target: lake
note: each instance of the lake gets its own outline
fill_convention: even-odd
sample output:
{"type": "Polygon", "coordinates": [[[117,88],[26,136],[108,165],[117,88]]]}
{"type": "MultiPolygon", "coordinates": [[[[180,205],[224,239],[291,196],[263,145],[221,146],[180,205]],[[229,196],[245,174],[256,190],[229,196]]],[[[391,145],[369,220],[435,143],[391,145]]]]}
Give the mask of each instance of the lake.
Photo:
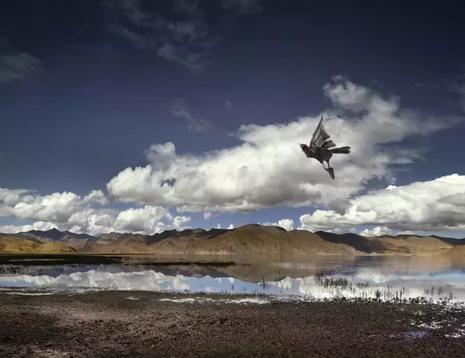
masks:
{"type": "Polygon", "coordinates": [[[465,302],[465,264],[441,256],[427,257],[342,257],[320,256],[308,258],[307,262],[246,264],[224,264],[152,263],[149,257],[128,257],[32,256],[10,255],[0,257],[0,291],[10,294],[49,294],[66,291],[112,290],[205,293],[255,294],[268,295],[280,298],[309,299],[319,300],[341,298],[375,298],[386,300],[423,298],[433,302],[445,301],[458,302],[465,302]]]}

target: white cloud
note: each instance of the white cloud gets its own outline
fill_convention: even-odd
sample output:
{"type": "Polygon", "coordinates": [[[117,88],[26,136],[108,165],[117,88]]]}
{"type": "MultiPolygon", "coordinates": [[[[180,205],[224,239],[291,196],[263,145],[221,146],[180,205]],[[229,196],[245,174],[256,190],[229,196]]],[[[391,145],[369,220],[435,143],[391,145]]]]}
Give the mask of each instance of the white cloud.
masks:
{"type": "Polygon", "coordinates": [[[417,182],[402,186],[391,185],[384,189],[376,191],[351,199],[347,208],[342,214],[332,210],[317,210],[311,214],[302,215],[300,220],[303,227],[313,231],[337,227],[345,229],[361,225],[378,225],[384,227],[388,230],[461,230],[465,230],[465,175],[452,174],[429,181],[417,182]]]}
{"type": "Polygon", "coordinates": [[[103,205],[107,204],[108,202],[108,200],[105,195],[101,190],[93,190],[83,198],[83,201],[87,203],[97,203],[103,205]]]}
{"type": "Polygon", "coordinates": [[[175,229],[178,230],[183,230],[187,228],[186,224],[189,222],[190,222],[191,218],[187,216],[177,216],[173,218],[172,223],[175,229]]]}
{"type": "Polygon", "coordinates": [[[417,235],[417,233],[413,231],[409,230],[405,230],[407,231],[402,231],[397,234],[399,235],[417,235]]]}
{"type": "MultiPolygon", "coordinates": [[[[386,98],[365,87],[357,85],[337,76],[331,83],[324,86],[325,93],[334,105],[326,112],[332,115],[326,121],[326,128],[338,145],[351,145],[352,155],[335,157],[333,163],[336,173],[336,180],[332,181],[317,162],[306,159],[297,143],[308,141],[320,116],[300,118],[287,124],[253,125],[241,126],[237,134],[239,142],[236,146],[195,155],[178,154],[173,143],[153,144],[146,153],[147,165],[143,167],[127,168],[111,179],[107,186],[110,198],[98,189],[83,196],[70,192],[42,195],[33,190],[19,189],[0,189],[0,217],[12,217],[20,220],[21,226],[5,225],[0,227],[11,232],[43,227],[97,234],[110,231],[152,233],[171,228],[185,228],[190,221],[190,216],[173,216],[168,209],[175,207],[179,212],[201,211],[206,221],[216,212],[246,211],[280,205],[285,206],[321,205],[327,207],[300,217],[300,228],[309,230],[358,231],[357,226],[377,226],[361,232],[368,235],[395,230],[440,230],[465,228],[465,188],[464,176],[454,175],[399,187],[393,186],[356,197],[370,179],[379,179],[393,182],[392,165],[407,165],[422,155],[414,148],[400,150],[394,145],[411,136],[429,134],[453,124],[445,118],[430,118],[414,111],[401,109],[399,99],[394,97],[386,98]],[[114,209],[109,199],[116,199],[126,202],[135,202],[134,207],[123,210],[114,209]]],[[[294,221],[283,219],[274,224],[290,229],[294,229],[294,221]]]]}
{"type": "Polygon", "coordinates": [[[96,205],[100,206],[108,203],[107,199],[102,191],[95,190],[84,196],[81,196],[71,192],[54,193],[46,195],[41,195],[35,191],[22,189],[8,189],[4,188],[0,190],[0,216],[7,217],[12,217],[22,220],[34,220],[33,224],[4,227],[5,231],[25,231],[33,229],[44,230],[54,227],[65,230],[81,228],[80,232],[84,231],[89,232],[96,232],[105,215],[114,215],[113,210],[105,209],[97,209],[93,207],[96,205]]]}
{"type": "Polygon", "coordinates": [[[115,231],[139,233],[149,233],[151,234],[163,231],[164,225],[160,225],[161,219],[166,215],[167,211],[166,209],[159,207],[146,205],[145,207],[136,209],[132,208],[120,212],[113,224],[115,231]]]}
{"type": "Polygon", "coordinates": [[[401,109],[398,98],[386,98],[365,87],[357,85],[340,77],[335,77],[331,83],[324,86],[325,93],[333,103],[333,107],[326,112],[332,115],[326,122],[326,128],[338,145],[351,145],[353,154],[335,156],[333,162],[337,180],[331,181],[318,162],[306,159],[297,143],[308,142],[320,116],[304,117],[285,124],[257,125],[243,125],[236,136],[241,143],[233,147],[197,155],[177,154],[173,143],[152,145],[147,154],[149,164],[143,167],[126,168],[109,181],[106,187],[112,196],[125,202],[176,207],[182,211],[204,211],[217,212],[246,211],[278,205],[301,206],[315,204],[322,204],[341,211],[349,198],[364,188],[368,181],[375,178],[393,181],[392,165],[406,165],[419,157],[419,150],[399,150],[392,145],[414,135],[426,135],[451,125],[446,119],[428,117],[414,111],[401,109]]]}
{"type": "Polygon", "coordinates": [[[227,229],[231,230],[235,228],[234,224],[229,224],[227,228],[227,229]]]}
{"type": "Polygon", "coordinates": [[[294,230],[294,220],[290,219],[281,219],[276,222],[267,222],[263,223],[263,225],[268,226],[278,226],[283,228],[288,231],[290,231],[294,230]]]}
{"type": "Polygon", "coordinates": [[[54,193],[46,195],[41,195],[34,191],[23,189],[12,189],[0,188],[0,216],[13,216],[20,219],[29,219],[43,221],[50,221],[58,223],[66,223],[72,215],[81,210],[88,209],[91,205],[98,204],[103,205],[108,202],[103,192],[99,190],[94,190],[87,195],[83,197],[71,192],[54,193]]]}
{"type": "Polygon", "coordinates": [[[370,237],[380,236],[391,235],[393,234],[391,230],[388,227],[384,226],[376,226],[372,228],[367,228],[360,232],[360,235],[370,237]]]}
{"type": "Polygon", "coordinates": [[[13,206],[18,203],[22,201],[28,201],[32,200],[34,192],[30,190],[24,189],[14,189],[0,188],[0,205],[13,206]]]}
{"type": "Polygon", "coordinates": [[[140,208],[129,208],[123,211],[119,211],[112,209],[89,209],[75,213],[70,219],[68,223],[71,227],[71,231],[76,232],[85,232],[94,235],[111,232],[150,234],[158,233],[168,229],[173,229],[181,230],[186,228],[185,224],[190,221],[190,217],[182,216],[173,217],[165,208],[147,205],[140,208]]]}
{"type": "Polygon", "coordinates": [[[0,225],[0,233],[13,233],[24,232],[34,230],[38,230],[45,231],[50,230],[55,228],[59,228],[54,223],[48,222],[39,221],[37,222],[32,223],[34,224],[16,225],[0,225]]]}
{"type": "Polygon", "coordinates": [[[0,226],[0,232],[8,233],[35,230],[47,230],[54,228],[80,233],[87,233],[94,235],[110,232],[128,232],[150,234],[157,233],[169,228],[183,229],[190,218],[186,216],[179,216],[173,217],[168,210],[159,206],[147,205],[143,207],[130,208],[123,210],[112,209],[103,191],[95,190],[84,196],[80,196],[72,192],[54,193],[46,195],[41,195],[34,191],[22,189],[10,189],[2,188],[0,192],[0,217],[11,217],[22,220],[31,220],[32,224],[8,225],[0,226]]]}
{"type": "Polygon", "coordinates": [[[87,233],[91,235],[98,235],[98,234],[111,232],[117,230],[112,226],[118,213],[116,210],[108,209],[100,209],[88,208],[77,212],[72,215],[64,226],[68,228],[70,231],[78,233],[87,233]]]}
{"type": "Polygon", "coordinates": [[[18,218],[23,219],[33,219],[45,221],[66,222],[71,215],[84,205],[84,203],[81,197],[71,192],[64,192],[60,193],[55,193],[43,196],[39,195],[34,195],[27,200],[16,203],[15,205],[11,207],[11,213],[18,218]]]}

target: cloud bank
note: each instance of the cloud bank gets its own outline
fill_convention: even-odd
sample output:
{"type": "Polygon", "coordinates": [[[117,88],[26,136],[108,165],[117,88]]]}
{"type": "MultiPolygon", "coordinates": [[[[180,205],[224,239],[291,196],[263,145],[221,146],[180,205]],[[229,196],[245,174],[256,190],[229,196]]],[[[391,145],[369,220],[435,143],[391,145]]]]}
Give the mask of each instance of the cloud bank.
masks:
{"type": "Polygon", "coordinates": [[[311,214],[302,215],[300,219],[303,228],[312,231],[338,228],[344,231],[362,225],[379,225],[375,228],[361,232],[367,235],[380,235],[389,233],[392,229],[397,230],[418,230],[427,231],[450,230],[465,230],[465,175],[453,174],[428,181],[416,182],[402,186],[391,185],[381,190],[374,191],[350,200],[348,207],[341,213],[331,210],[317,210],[311,214]]]}
{"type": "Polygon", "coordinates": [[[108,205],[108,201],[103,192],[95,190],[83,197],[71,192],[55,193],[47,195],[41,195],[33,191],[21,189],[10,189],[0,188],[0,217],[13,217],[20,220],[33,220],[33,224],[13,225],[6,225],[0,226],[0,232],[12,233],[33,230],[48,230],[55,228],[94,235],[110,232],[127,232],[147,234],[151,234],[163,231],[167,229],[184,229],[190,220],[189,216],[174,216],[165,208],[158,206],[146,205],[142,207],[133,207],[122,210],[117,210],[108,205]]]}
{"type": "Polygon", "coordinates": [[[336,144],[352,146],[351,156],[335,155],[333,162],[337,180],[331,181],[318,163],[305,158],[300,149],[298,143],[308,142],[320,115],[303,117],[289,123],[264,125],[243,125],[236,134],[239,144],[233,147],[209,152],[200,155],[178,154],[173,143],[155,144],[147,151],[147,166],[126,168],[109,181],[107,188],[111,196],[124,202],[172,207],[182,211],[234,212],[254,210],[278,205],[289,206],[324,205],[336,211],[342,211],[350,197],[359,193],[371,179],[394,181],[393,168],[411,163],[422,155],[417,149],[400,149],[393,146],[412,136],[425,136],[452,125],[452,121],[445,118],[426,117],[418,112],[401,108],[399,99],[395,97],[387,98],[366,87],[355,84],[341,77],[336,77],[324,87],[324,92],[333,105],[326,112],[330,117],[325,123],[336,144]]]}
{"type": "Polygon", "coordinates": [[[281,219],[276,222],[266,222],[261,225],[270,226],[278,226],[283,228],[288,231],[290,231],[294,230],[294,220],[290,219],[281,219]]]}
{"type": "MultiPolygon", "coordinates": [[[[426,116],[418,111],[402,108],[397,97],[386,97],[367,87],[356,84],[338,75],[322,89],[332,105],[323,113],[327,119],[325,124],[336,144],[352,146],[352,153],[348,156],[335,156],[332,161],[336,174],[336,180],[332,181],[318,162],[309,160],[303,155],[298,144],[308,142],[321,114],[302,117],[287,123],[263,125],[242,125],[236,135],[238,145],[195,155],[177,153],[174,143],[153,144],[146,152],[146,166],[125,168],[107,183],[108,195],[97,189],[85,195],[66,192],[43,195],[27,189],[0,189],[0,217],[13,217],[21,224],[0,226],[0,231],[9,232],[55,228],[93,234],[115,231],[151,234],[168,229],[182,229],[190,225],[191,217],[184,213],[201,212],[205,221],[218,213],[246,212],[271,207],[293,207],[312,206],[320,209],[300,217],[300,230],[358,231],[367,236],[409,230],[465,230],[465,176],[457,174],[401,186],[394,186],[396,168],[409,165],[423,155],[419,149],[405,146],[405,141],[414,136],[426,136],[453,125],[457,122],[452,118],[426,116]],[[382,189],[367,191],[372,179],[391,184],[382,189]],[[116,209],[115,202],[126,203],[124,209],[116,209]],[[171,211],[179,213],[176,217],[171,211]]],[[[283,219],[271,224],[293,230],[294,219],[283,219]]],[[[173,108],[179,116],[191,115],[181,104],[173,108]]]]}

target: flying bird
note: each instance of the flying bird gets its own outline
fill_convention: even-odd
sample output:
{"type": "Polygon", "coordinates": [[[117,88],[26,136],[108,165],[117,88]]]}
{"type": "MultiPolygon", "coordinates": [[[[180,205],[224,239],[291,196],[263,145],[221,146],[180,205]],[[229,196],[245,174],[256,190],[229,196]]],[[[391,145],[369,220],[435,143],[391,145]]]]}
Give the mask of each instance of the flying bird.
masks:
{"type": "Polygon", "coordinates": [[[321,117],[320,121],[313,134],[309,146],[305,144],[299,144],[302,150],[308,158],[313,158],[317,160],[322,164],[324,169],[328,172],[332,179],[335,179],[334,170],[330,165],[329,161],[334,153],[341,154],[350,154],[350,147],[346,146],[335,148],[336,144],[330,139],[330,135],[326,131],[323,124],[323,117],[321,117]],[[328,163],[326,168],[324,162],[328,163]]]}

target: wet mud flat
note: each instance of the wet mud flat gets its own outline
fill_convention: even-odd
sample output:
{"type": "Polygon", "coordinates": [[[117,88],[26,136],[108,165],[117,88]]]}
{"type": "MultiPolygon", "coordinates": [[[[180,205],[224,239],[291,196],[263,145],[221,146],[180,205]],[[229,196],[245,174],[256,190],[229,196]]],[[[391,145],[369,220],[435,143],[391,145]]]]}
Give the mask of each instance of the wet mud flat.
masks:
{"type": "Polygon", "coordinates": [[[388,303],[368,301],[289,302],[261,296],[176,294],[145,292],[104,291],[83,293],[60,293],[49,295],[0,294],[0,357],[250,357],[333,357],[454,357],[465,356],[465,308],[458,306],[409,303],[388,303]]]}

